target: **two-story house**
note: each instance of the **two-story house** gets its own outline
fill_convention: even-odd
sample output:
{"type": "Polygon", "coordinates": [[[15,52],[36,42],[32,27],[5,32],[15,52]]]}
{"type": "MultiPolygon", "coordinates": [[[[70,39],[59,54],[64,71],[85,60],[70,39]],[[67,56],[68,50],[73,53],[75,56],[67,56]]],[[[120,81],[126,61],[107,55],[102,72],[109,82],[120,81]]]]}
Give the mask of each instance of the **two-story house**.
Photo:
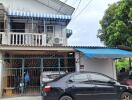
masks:
{"type": "Polygon", "coordinates": [[[0,53],[2,61],[1,64],[2,67],[0,72],[1,74],[0,82],[1,82],[0,88],[1,92],[1,95],[6,95],[7,96],[27,94],[31,91],[35,94],[36,92],[36,94],[40,93],[40,73],[44,71],[66,71],[68,72],[75,71],[75,64],[74,49],[72,48],[65,48],[64,46],[67,46],[67,40],[72,34],[72,30],[66,28],[71,19],[71,16],[74,10],[74,8],[58,0],[0,0],[0,43],[1,47],[0,53]],[[30,82],[27,89],[25,90],[24,91],[24,86],[22,87],[23,91],[20,91],[20,83],[24,83],[25,72],[26,73],[28,73],[30,77],[30,82]],[[62,48],[58,47],[63,46],[62,48]]]}

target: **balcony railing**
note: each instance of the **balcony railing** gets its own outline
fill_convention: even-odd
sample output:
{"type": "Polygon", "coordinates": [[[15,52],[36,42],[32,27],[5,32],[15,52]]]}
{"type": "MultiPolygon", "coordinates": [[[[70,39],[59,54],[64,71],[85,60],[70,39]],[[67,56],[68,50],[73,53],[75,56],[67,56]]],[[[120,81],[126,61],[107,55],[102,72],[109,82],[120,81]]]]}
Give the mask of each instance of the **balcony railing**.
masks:
{"type": "Polygon", "coordinates": [[[9,45],[20,45],[35,46],[45,46],[46,44],[46,34],[32,33],[7,33],[1,32],[0,35],[0,44],[9,45]]]}

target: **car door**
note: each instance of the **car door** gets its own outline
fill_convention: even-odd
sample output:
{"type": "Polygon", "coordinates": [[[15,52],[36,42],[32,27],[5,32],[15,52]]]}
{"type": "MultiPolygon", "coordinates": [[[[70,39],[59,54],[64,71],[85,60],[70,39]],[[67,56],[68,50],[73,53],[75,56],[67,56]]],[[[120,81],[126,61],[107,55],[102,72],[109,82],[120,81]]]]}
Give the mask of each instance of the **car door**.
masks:
{"type": "Polygon", "coordinates": [[[90,80],[92,80],[93,84],[95,87],[95,93],[96,99],[94,100],[117,100],[117,88],[115,84],[114,83],[115,81],[108,77],[104,75],[95,73],[91,73],[90,76],[90,80]]]}
{"type": "Polygon", "coordinates": [[[72,78],[69,79],[68,86],[68,93],[72,94],[73,95],[74,95],[75,100],[94,100],[94,96],[93,93],[95,92],[94,87],[94,85],[90,83],[92,82],[88,80],[90,79],[87,77],[89,77],[87,73],[82,73],[80,74],[76,74],[70,77],[72,78]]]}

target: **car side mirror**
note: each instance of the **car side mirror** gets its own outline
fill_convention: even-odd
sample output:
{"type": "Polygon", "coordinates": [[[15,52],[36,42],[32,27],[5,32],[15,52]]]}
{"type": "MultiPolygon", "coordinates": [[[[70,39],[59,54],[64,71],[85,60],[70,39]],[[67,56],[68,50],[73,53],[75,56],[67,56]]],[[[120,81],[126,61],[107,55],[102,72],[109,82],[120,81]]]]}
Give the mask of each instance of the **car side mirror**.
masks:
{"type": "Polygon", "coordinates": [[[69,80],[70,83],[73,83],[73,80],[69,80]]]}

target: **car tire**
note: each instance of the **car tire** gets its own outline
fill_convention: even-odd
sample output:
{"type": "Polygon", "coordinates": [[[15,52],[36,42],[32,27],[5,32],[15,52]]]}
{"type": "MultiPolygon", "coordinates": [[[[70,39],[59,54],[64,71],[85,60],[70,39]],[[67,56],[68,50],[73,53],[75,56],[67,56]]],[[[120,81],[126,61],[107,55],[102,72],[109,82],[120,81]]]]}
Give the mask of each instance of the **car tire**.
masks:
{"type": "Polygon", "coordinates": [[[62,96],[59,100],[73,100],[72,97],[71,97],[67,95],[66,96],[62,96]]]}
{"type": "Polygon", "coordinates": [[[132,100],[132,94],[128,92],[123,92],[125,93],[121,93],[123,94],[121,95],[119,100],[132,100]]]}

